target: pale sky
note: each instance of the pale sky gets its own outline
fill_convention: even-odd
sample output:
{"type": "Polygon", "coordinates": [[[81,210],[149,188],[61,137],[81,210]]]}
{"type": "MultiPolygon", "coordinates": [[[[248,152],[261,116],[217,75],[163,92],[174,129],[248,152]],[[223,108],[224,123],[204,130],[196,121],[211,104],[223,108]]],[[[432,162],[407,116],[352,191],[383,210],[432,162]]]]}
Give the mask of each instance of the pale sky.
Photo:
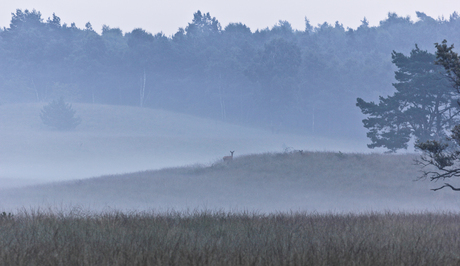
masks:
{"type": "Polygon", "coordinates": [[[193,18],[193,13],[199,10],[206,13],[208,12],[219,20],[223,28],[231,22],[241,22],[249,27],[253,31],[273,26],[280,20],[285,20],[291,23],[294,29],[304,30],[306,16],[313,26],[327,22],[334,25],[336,20],[343,24],[345,28],[349,27],[355,29],[361,24],[361,20],[366,17],[372,26],[377,25],[387,17],[388,12],[395,12],[400,16],[410,16],[412,20],[416,20],[415,11],[421,11],[434,18],[443,16],[448,19],[454,11],[460,12],[460,0],[348,0],[229,0],[225,1],[217,0],[170,0],[166,1],[144,0],[0,0],[0,28],[8,27],[11,19],[11,14],[17,9],[35,9],[40,12],[45,20],[54,13],[61,18],[61,22],[69,25],[74,21],[79,28],[84,28],[85,23],[90,22],[96,31],[100,32],[104,24],[114,28],[118,27],[124,32],[129,32],[136,28],[142,28],[154,34],[160,32],[169,36],[177,32],[179,27],[185,28],[193,18]]]}

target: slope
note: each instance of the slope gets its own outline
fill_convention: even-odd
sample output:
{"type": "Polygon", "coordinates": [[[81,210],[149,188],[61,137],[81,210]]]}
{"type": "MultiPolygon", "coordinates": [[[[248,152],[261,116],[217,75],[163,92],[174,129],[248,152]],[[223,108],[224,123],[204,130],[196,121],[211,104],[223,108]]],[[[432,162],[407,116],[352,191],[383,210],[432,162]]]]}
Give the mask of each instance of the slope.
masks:
{"type": "Polygon", "coordinates": [[[460,206],[458,192],[447,190],[434,192],[429,189],[439,185],[425,180],[416,181],[420,169],[412,163],[416,155],[393,155],[323,152],[295,152],[268,153],[240,156],[228,163],[218,161],[208,166],[202,165],[139,172],[120,175],[111,175],[88,179],[62,182],[0,191],[0,207],[5,210],[11,210],[22,206],[31,207],[39,206],[65,208],[75,206],[86,209],[101,210],[109,208],[125,210],[143,210],[154,209],[155,211],[209,209],[213,210],[274,212],[305,211],[333,212],[352,211],[416,211],[457,210],[460,206]]]}
{"type": "Polygon", "coordinates": [[[236,150],[235,155],[273,151],[281,151],[289,147],[307,150],[365,151],[365,140],[358,142],[284,134],[274,134],[268,131],[235,125],[173,112],[135,107],[88,104],[73,104],[73,108],[82,119],[82,123],[74,131],[66,132],[55,131],[45,127],[39,117],[40,110],[44,104],[13,104],[0,106],[0,181],[0,186],[7,187],[51,181],[76,179],[107,174],[112,174],[200,163],[210,163],[225,155],[229,155],[229,150],[236,150]]]}

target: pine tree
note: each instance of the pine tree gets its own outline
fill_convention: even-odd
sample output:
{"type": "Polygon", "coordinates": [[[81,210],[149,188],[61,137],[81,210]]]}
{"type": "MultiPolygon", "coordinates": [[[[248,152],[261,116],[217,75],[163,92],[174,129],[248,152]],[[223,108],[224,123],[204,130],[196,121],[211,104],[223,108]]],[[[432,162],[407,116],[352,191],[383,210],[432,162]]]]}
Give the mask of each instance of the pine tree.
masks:
{"type": "Polygon", "coordinates": [[[65,103],[63,96],[58,100],[54,100],[47,105],[41,110],[40,117],[45,125],[55,128],[59,130],[71,130],[76,128],[81,122],[81,117],[75,117],[76,111],[72,109],[71,104],[65,103]]]}
{"type": "MultiPolygon", "coordinates": [[[[424,170],[423,175],[419,178],[429,178],[433,181],[443,180],[454,177],[460,177],[460,124],[456,124],[451,131],[450,137],[440,140],[418,141],[415,146],[424,153],[419,160],[415,162],[425,168],[428,166],[428,170],[424,170]],[[434,168],[438,170],[433,170],[434,168]]],[[[443,66],[446,71],[444,75],[450,82],[450,86],[458,92],[456,93],[460,93],[460,57],[457,53],[453,51],[454,45],[447,46],[447,41],[445,40],[440,44],[436,43],[435,45],[437,49],[436,56],[436,64],[443,66]]],[[[460,188],[457,188],[446,182],[443,186],[431,190],[435,191],[443,188],[448,187],[455,191],[460,191],[460,188]]],[[[458,103],[460,106],[460,101],[458,103]]]]}
{"type": "Polygon", "coordinates": [[[396,90],[394,94],[385,98],[380,96],[380,103],[366,102],[362,98],[357,98],[357,105],[365,115],[370,116],[363,120],[364,127],[370,130],[366,135],[371,139],[372,143],[368,145],[369,148],[384,147],[393,152],[399,149],[407,149],[408,143],[413,136],[419,142],[443,139],[447,136],[447,131],[459,122],[459,115],[460,109],[457,103],[458,96],[449,84],[449,80],[445,78],[446,72],[443,67],[435,64],[435,55],[419,49],[417,45],[408,56],[392,51],[392,62],[400,69],[395,74],[395,78],[398,82],[393,84],[396,90]]]}

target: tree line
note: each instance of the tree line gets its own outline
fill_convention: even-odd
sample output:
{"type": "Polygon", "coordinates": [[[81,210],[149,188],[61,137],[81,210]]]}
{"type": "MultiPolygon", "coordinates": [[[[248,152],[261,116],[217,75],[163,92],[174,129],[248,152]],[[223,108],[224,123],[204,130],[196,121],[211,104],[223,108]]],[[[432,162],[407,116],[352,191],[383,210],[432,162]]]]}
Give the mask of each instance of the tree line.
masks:
{"type": "Polygon", "coordinates": [[[108,104],[130,105],[171,110],[237,123],[261,126],[277,131],[282,130],[334,136],[354,136],[363,132],[360,122],[362,115],[355,105],[357,97],[372,99],[392,93],[394,89],[391,85],[395,80],[395,54],[409,52],[414,48],[431,51],[435,42],[445,39],[460,44],[460,16],[455,12],[448,18],[432,18],[418,11],[416,21],[392,13],[376,27],[371,27],[365,17],[357,29],[344,28],[338,21],[333,25],[325,23],[312,26],[306,18],[304,31],[293,30],[288,21],[281,21],[270,28],[253,31],[242,23],[230,23],[224,27],[208,13],[196,12],[190,23],[171,36],[160,33],[152,34],[140,28],[124,33],[120,29],[103,26],[101,34],[97,33],[88,22],[82,30],[73,23],[68,25],[55,15],[45,20],[39,11],[17,10],[12,15],[10,25],[0,30],[0,103],[29,102],[47,102],[64,97],[67,101],[108,104]]]}

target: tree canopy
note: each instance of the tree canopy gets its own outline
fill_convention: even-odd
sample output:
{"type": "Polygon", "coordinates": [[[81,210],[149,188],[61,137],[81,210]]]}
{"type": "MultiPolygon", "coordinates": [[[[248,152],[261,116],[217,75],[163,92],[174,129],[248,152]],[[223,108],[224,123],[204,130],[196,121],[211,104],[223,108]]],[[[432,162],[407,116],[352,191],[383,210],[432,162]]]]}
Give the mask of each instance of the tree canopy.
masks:
{"type": "Polygon", "coordinates": [[[367,135],[373,143],[368,145],[369,148],[384,147],[393,152],[399,149],[406,149],[412,136],[418,141],[436,140],[445,139],[447,130],[459,122],[459,116],[460,109],[457,103],[457,93],[452,89],[448,80],[444,78],[446,73],[442,66],[435,64],[435,55],[419,49],[417,45],[408,56],[392,51],[392,62],[399,68],[395,73],[395,78],[398,82],[393,84],[396,90],[393,95],[386,97],[380,96],[378,105],[373,102],[365,102],[362,98],[357,98],[357,105],[363,113],[369,117],[363,120],[363,124],[369,131],[367,135]]]}
{"type": "Polygon", "coordinates": [[[0,103],[25,102],[48,102],[64,95],[67,100],[91,103],[134,105],[182,112],[230,122],[282,129],[291,131],[324,135],[354,137],[365,133],[359,123],[363,115],[354,107],[356,98],[375,99],[380,95],[390,94],[395,89],[389,86],[394,80],[391,50],[408,53],[416,42],[421,49],[433,49],[432,44],[442,38],[448,38],[454,42],[460,42],[460,19],[456,12],[447,19],[434,19],[421,12],[417,13],[417,21],[391,13],[377,27],[370,27],[365,18],[357,29],[344,28],[341,23],[311,25],[306,18],[304,31],[295,31],[286,20],[269,27],[253,31],[241,22],[234,23],[224,26],[209,13],[199,11],[191,15],[190,22],[170,37],[161,33],[151,33],[141,28],[127,32],[105,25],[100,33],[88,22],[83,29],[64,22],[55,14],[49,18],[42,18],[40,11],[16,10],[9,26],[0,31],[0,103]]]}
{"type": "MultiPolygon", "coordinates": [[[[458,122],[451,130],[450,136],[446,138],[436,140],[418,141],[415,146],[423,152],[423,154],[420,159],[415,162],[424,167],[422,178],[429,178],[433,181],[448,179],[454,177],[460,177],[460,125],[458,122]]],[[[445,70],[444,75],[450,82],[451,89],[457,89],[457,93],[460,93],[459,89],[460,75],[460,59],[457,53],[453,51],[455,45],[448,46],[445,39],[441,44],[437,43],[435,45],[437,49],[436,54],[436,64],[443,66],[445,70]]],[[[456,188],[448,183],[432,190],[436,191],[445,187],[449,187],[454,190],[460,191],[460,188],[456,188]]]]}
{"type": "Polygon", "coordinates": [[[76,111],[72,108],[71,104],[65,103],[64,98],[60,96],[59,100],[53,100],[41,110],[40,117],[43,123],[48,126],[60,130],[71,130],[76,128],[81,122],[81,118],[75,116],[76,111]]]}

